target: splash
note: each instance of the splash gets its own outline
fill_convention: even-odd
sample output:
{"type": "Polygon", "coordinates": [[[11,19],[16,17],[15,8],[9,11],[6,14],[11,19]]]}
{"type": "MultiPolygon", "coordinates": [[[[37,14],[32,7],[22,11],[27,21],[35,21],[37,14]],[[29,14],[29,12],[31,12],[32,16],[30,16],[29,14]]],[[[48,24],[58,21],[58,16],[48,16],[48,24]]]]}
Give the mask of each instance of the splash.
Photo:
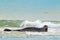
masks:
{"type": "Polygon", "coordinates": [[[47,25],[49,27],[59,27],[60,25],[60,24],[56,24],[51,22],[43,22],[39,20],[33,21],[34,22],[30,21],[26,20],[27,21],[22,22],[20,26],[25,27],[39,27],[40,28],[44,26],[45,25],[47,25]]]}
{"type": "Polygon", "coordinates": [[[22,22],[20,26],[25,27],[42,27],[42,22],[38,20],[31,22],[33,21],[29,21],[27,20],[23,22],[22,22]]]}

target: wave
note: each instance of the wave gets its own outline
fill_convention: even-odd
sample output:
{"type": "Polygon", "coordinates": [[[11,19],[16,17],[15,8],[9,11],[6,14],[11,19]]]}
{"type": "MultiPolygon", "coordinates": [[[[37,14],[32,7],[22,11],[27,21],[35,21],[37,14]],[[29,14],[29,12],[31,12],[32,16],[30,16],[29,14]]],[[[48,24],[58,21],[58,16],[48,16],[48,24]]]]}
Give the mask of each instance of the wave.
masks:
{"type": "Polygon", "coordinates": [[[60,25],[60,24],[56,24],[51,22],[43,22],[38,20],[31,22],[33,21],[31,21],[25,20],[27,21],[23,21],[20,26],[27,27],[39,27],[40,28],[44,26],[45,25],[47,25],[49,27],[59,27],[60,25]]]}

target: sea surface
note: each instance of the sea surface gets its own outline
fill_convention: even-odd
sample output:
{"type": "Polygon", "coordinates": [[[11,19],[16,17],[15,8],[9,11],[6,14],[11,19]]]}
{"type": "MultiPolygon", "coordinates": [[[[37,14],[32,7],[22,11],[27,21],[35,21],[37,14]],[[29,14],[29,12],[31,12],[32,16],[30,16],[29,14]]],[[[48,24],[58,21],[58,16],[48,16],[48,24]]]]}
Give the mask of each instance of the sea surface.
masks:
{"type": "Polygon", "coordinates": [[[28,36],[25,34],[23,33],[25,32],[0,32],[0,40],[60,40],[60,36],[58,35],[37,35],[33,36],[32,34],[32,36],[28,36]]]}
{"type": "MultiPolygon", "coordinates": [[[[42,36],[43,35],[27,36],[27,35],[26,36],[24,32],[2,32],[0,31],[0,40],[60,40],[60,35],[46,35],[45,36],[44,35],[42,36]]],[[[9,26],[19,26],[20,25],[20,22],[19,21],[5,21],[3,20],[3,21],[0,21],[0,25],[1,27],[5,25],[5,26],[8,26],[9,25],[9,26]],[[15,23],[17,23],[17,25],[15,23]],[[7,23],[9,23],[7,24],[7,23]],[[15,24],[13,25],[13,24],[15,24]],[[4,22],[3,22],[4,21],[4,22]],[[5,23],[4,23],[5,22],[5,23]],[[13,22],[13,23],[12,22],[13,22]],[[2,25],[3,24],[3,25],[2,25]]],[[[57,22],[57,23],[60,23],[60,22],[57,22]]],[[[60,32],[59,33],[60,33],[60,32]]]]}
{"type": "Polygon", "coordinates": [[[60,40],[60,36],[34,36],[32,37],[0,37],[0,40],[60,40]]]}

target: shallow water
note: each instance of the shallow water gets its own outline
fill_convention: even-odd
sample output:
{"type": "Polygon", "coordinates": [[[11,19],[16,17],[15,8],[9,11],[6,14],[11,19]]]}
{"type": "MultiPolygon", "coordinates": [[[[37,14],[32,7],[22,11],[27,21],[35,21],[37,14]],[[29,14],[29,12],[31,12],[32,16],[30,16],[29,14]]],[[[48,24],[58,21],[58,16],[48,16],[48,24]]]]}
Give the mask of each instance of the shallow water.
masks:
{"type": "MultiPolygon", "coordinates": [[[[56,35],[43,36],[45,35],[41,36],[43,35],[36,36],[38,35],[32,36],[28,36],[23,32],[4,32],[0,31],[0,40],[60,40],[60,36],[58,35],[59,36],[56,35]]],[[[59,33],[60,33],[60,32],[59,31],[59,33]]]]}
{"type": "Polygon", "coordinates": [[[54,35],[46,36],[41,35],[37,36],[38,35],[32,36],[28,36],[23,33],[25,32],[0,32],[0,40],[60,40],[60,36],[55,35],[57,36],[54,35]]]}
{"type": "Polygon", "coordinates": [[[32,37],[1,37],[0,40],[60,40],[60,36],[34,36],[32,37]]]}

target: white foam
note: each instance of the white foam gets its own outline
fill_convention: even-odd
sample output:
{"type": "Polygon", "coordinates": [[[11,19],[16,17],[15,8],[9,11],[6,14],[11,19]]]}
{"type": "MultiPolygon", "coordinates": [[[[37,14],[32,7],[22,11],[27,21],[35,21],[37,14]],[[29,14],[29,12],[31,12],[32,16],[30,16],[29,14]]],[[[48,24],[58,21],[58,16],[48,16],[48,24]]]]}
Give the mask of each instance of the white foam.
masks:
{"type": "Polygon", "coordinates": [[[28,35],[60,35],[60,32],[58,31],[59,29],[52,28],[48,28],[48,32],[26,32],[28,31],[25,32],[27,36],[28,35]]]}
{"type": "Polygon", "coordinates": [[[32,21],[34,22],[28,21],[26,21],[22,22],[20,26],[27,27],[31,27],[29,26],[34,27],[39,27],[40,28],[44,26],[45,25],[47,25],[49,27],[59,27],[60,25],[60,24],[56,24],[51,22],[43,22],[38,20],[36,21],[32,21]]]}

